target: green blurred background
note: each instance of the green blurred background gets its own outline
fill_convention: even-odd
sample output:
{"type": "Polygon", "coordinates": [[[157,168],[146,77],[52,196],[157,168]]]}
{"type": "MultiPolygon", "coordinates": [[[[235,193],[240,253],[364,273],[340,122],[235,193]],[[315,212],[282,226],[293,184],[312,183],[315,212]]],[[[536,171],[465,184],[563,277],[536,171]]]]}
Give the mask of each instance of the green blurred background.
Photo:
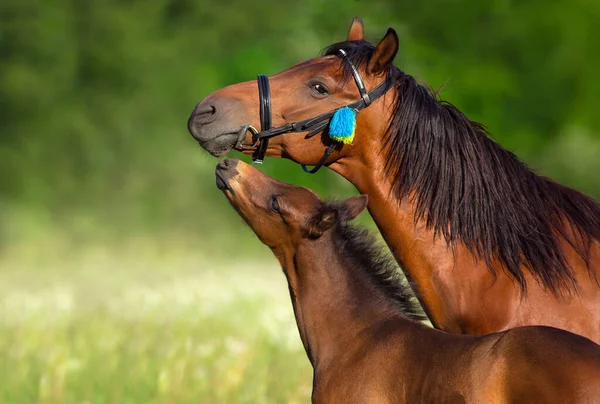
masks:
{"type": "MultiPolygon", "coordinates": [[[[396,29],[402,42],[395,64],[435,88],[445,85],[441,96],[487,127],[504,147],[513,150],[535,170],[595,197],[600,197],[600,45],[594,28],[600,20],[600,2],[588,0],[394,1],[171,0],[45,0],[3,0],[0,10],[0,274],[0,403],[60,403],[307,402],[312,375],[298,339],[284,279],[273,257],[246,228],[214,185],[213,169],[217,161],[200,149],[186,130],[186,121],[195,104],[209,93],[228,84],[254,79],[257,73],[271,74],[316,55],[327,45],[344,39],[352,16],[364,19],[367,38],[377,42],[390,25],[396,29]]],[[[344,196],[355,192],[345,180],[325,170],[308,177],[292,162],[268,158],[262,169],[281,180],[307,186],[324,195],[344,196]]]]}

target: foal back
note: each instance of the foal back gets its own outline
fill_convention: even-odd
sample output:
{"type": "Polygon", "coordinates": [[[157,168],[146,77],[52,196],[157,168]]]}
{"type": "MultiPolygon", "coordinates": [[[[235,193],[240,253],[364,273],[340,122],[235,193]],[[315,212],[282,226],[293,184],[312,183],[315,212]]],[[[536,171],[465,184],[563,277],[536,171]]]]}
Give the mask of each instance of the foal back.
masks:
{"type": "Polygon", "coordinates": [[[379,398],[368,402],[387,403],[470,403],[501,404],[532,403],[557,404],[600,403],[600,346],[585,338],[556,328],[540,326],[521,327],[503,332],[481,336],[473,336],[449,334],[414,323],[413,329],[409,331],[410,337],[390,335],[374,340],[371,355],[365,355],[369,362],[361,365],[362,373],[379,375],[372,385],[378,386],[379,398]]]}
{"type": "Polygon", "coordinates": [[[529,326],[515,329],[502,333],[495,345],[497,366],[499,374],[491,385],[492,392],[501,398],[501,403],[600,403],[600,347],[586,338],[556,328],[540,326],[529,326]]]}

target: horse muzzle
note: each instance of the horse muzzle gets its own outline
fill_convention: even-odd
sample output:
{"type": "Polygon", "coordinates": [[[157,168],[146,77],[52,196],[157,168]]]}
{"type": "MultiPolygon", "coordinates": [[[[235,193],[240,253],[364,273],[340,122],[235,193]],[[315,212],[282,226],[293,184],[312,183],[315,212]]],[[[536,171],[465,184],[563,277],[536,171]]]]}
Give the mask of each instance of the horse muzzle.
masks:
{"type": "Polygon", "coordinates": [[[241,130],[247,123],[243,121],[244,117],[239,112],[243,110],[239,101],[232,98],[221,99],[213,96],[209,96],[196,105],[189,118],[187,124],[188,130],[193,137],[207,152],[216,157],[221,157],[228,153],[232,148],[238,144],[241,130]]]}

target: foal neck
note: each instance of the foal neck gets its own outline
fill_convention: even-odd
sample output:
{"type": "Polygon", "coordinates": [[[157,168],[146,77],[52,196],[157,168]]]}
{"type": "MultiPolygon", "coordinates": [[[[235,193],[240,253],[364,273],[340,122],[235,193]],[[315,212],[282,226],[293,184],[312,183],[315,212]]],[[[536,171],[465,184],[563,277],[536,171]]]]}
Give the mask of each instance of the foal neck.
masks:
{"type": "Polygon", "coordinates": [[[364,345],[379,326],[391,320],[409,323],[411,321],[403,315],[390,299],[370,281],[368,275],[341,251],[337,251],[334,243],[335,231],[329,231],[319,239],[303,241],[287,259],[280,259],[289,284],[291,297],[301,338],[309,358],[315,370],[320,367],[328,367],[334,360],[339,361],[364,345]]]}

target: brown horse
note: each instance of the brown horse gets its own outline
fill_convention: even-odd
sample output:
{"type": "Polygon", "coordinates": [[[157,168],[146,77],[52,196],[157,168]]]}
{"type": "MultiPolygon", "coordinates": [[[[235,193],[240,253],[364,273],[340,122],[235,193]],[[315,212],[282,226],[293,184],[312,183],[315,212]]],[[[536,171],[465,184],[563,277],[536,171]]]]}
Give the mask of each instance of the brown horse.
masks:
{"type": "Polygon", "coordinates": [[[483,336],[461,336],[429,328],[420,323],[421,312],[406,284],[400,281],[395,261],[388,258],[367,233],[347,224],[366,208],[367,196],[352,197],[340,203],[326,204],[312,191],[276,181],[247,164],[234,160],[224,160],[216,168],[217,185],[264,244],[270,247],[279,261],[287,279],[300,336],[314,370],[313,402],[338,403],[600,403],[600,346],[585,338],[566,331],[544,326],[529,326],[483,336]]]}
{"type": "MultiPolygon", "coordinates": [[[[522,325],[549,325],[575,332],[600,343],[600,289],[598,281],[600,266],[600,204],[587,196],[535,174],[513,155],[491,140],[481,125],[471,121],[450,104],[439,101],[436,96],[392,64],[398,48],[397,34],[391,29],[376,46],[364,41],[362,22],[354,19],[346,41],[332,45],[319,58],[303,62],[270,78],[270,104],[272,111],[272,125],[288,132],[280,135],[260,116],[257,82],[246,82],[224,88],[210,95],[197,105],[188,123],[189,129],[201,146],[215,156],[222,156],[232,148],[256,155],[257,131],[251,125],[263,124],[261,134],[267,156],[287,158],[302,164],[318,164],[323,158],[326,166],[343,176],[370,198],[368,208],[383,236],[412,283],[426,312],[436,327],[449,332],[477,334],[499,331],[522,325]],[[352,145],[333,142],[324,130],[319,136],[309,137],[306,133],[322,129],[331,115],[326,113],[351,103],[362,109],[356,118],[356,135],[352,145]],[[364,103],[364,92],[360,92],[359,78],[372,93],[383,85],[384,92],[370,104],[364,103]],[[305,120],[323,114],[316,123],[305,120]]],[[[263,83],[261,102],[268,101],[263,83]]]]}

